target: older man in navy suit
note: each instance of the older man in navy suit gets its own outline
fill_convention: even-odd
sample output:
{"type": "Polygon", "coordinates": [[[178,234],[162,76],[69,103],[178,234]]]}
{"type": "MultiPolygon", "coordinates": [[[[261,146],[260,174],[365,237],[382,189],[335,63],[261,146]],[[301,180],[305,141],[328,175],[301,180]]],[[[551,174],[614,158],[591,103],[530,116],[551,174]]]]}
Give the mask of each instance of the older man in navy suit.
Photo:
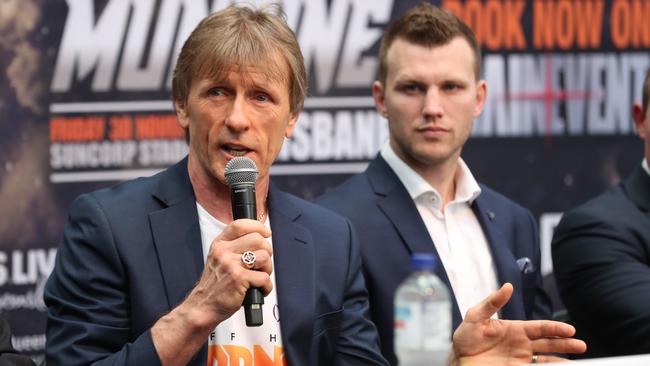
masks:
{"type": "Polygon", "coordinates": [[[349,221],[327,210],[277,190],[270,182],[269,168],[279,152],[285,137],[291,136],[305,97],[307,80],[301,52],[294,34],[282,19],[268,10],[233,6],[204,18],[184,44],[173,76],[173,97],[179,122],[189,135],[189,157],[159,174],[81,196],[73,205],[54,269],[44,292],[48,311],[46,357],[48,365],[196,365],[231,364],[279,365],[287,362],[294,365],[381,365],[385,363],[378,350],[376,329],[369,319],[367,295],[362,276],[359,250],[349,221]],[[229,160],[242,156],[252,159],[260,172],[256,183],[257,221],[248,219],[233,220],[230,189],[223,173],[229,160]],[[242,307],[244,296],[250,287],[261,288],[265,296],[263,323],[260,327],[246,327],[242,307]]]}
{"type": "Polygon", "coordinates": [[[422,4],[412,9],[391,24],[384,35],[379,52],[380,65],[379,78],[372,87],[377,111],[388,120],[390,134],[388,142],[366,170],[319,198],[317,202],[349,218],[359,233],[367,285],[369,290],[372,317],[379,329],[382,352],[394,365],[396,361],[393,351],[393,296],[397,286],[409,272],[409,257],[416,252],[433,253],[441,260],[436,272],[449,287],[453,296],[453,328],[459,325],[468,308],[505,282],[514,283],[515,295],[498,316],[509,319],[537,319],[550,317],[550,304],[541,284],[538,233],[535,220],[529,211],[476,181],[459,155],[471,132],[473,121],[482,111],[486,98],[486,82],[480,79],[480,50],[472,31],[452,14],[429,4],[422,4]]]}

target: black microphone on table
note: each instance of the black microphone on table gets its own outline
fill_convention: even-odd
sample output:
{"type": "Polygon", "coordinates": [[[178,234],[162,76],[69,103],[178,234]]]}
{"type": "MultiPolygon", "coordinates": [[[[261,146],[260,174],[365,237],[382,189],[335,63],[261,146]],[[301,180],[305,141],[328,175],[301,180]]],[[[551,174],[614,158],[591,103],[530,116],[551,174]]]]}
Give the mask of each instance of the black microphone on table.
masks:
{"type": "MultiPolygon", "coordinates": [[[[258,175],[258,171],[255,163],[252,159],[245,157],[235,157],[228,162],[225,168],[225,177],[228,184],[231,188],[231,196],[233,219],[235,220],[244,218],[247,219],[257,220],[255,185],[258,175]]],[[[263,322],[262,304],[264,303],[264,299],[261,289],[251,287],[247,291],[243,301],[246,323],[247,326],[261,326],[263,322]]]]}

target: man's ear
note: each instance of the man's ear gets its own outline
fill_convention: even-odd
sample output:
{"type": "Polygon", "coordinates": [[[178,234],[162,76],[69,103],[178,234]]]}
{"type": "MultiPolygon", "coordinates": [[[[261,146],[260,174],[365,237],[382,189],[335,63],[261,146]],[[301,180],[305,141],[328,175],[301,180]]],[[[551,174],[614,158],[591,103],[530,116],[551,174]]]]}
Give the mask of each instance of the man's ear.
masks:
{"type": "Polygon", "coordinates": [[[379,114],[385,118],[388,118],[388,114],[387,109],[385,103],[385,93],[384,86],[381,81],[375,80],[372,85],[372,91],[373,97],[375,104],[376,109],[379,114]]]}
{"type": "Polygon", "coordinates": [[[650,131],[647,131],[644,123],[645,119],[645,115],[641,104],[637,102],[633,104],[632,110],[632,114],[636,129],[637,133],[641,138],[646,139],[646,135],[650,133],[650,131]]]}
{"type": "Polygon", "coordinates": [[[188,129],[189,125],[189,119],[186,107],[186,103],[184,101],[176,100],[175,99],[174,104],[175,110],[179,124],[183,129],[188,129]]]}
{"type": "Polygon", "coordinates": [[[293,135],[299,116],[299,112],[295,112],[293,113],[292,113],[285,129],[285,137],[290,139],[293,135]]]}
{"type": "Polygon", "coordinates": [[[485,106],[486,101],[487,97],[487,84],[485,80],[480,80],[477,85],[476,96],[476,104],[475,109],[473,115],[476,119],[481,113],[485,106]]]}

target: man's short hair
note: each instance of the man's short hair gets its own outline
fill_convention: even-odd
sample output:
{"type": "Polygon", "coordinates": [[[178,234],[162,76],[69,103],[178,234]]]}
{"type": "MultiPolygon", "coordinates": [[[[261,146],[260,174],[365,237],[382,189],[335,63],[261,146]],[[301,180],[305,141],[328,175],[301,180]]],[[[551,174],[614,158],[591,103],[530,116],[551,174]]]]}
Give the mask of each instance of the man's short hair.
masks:
{"type": "Polygon", "coordinates": [[[465,39],[471,47],[475,57],[475,76],[478,81],[480,76],[481,53],[475,36],[471,29],[452,13],[427,3],[423,3],[411,9],[391,23],[387,29],[380,44],[379,57],[379,80],[384,84],[387,74],[387,54],[390,47],[397,38],[401,39],[420,46],[431,47],[441,46],[450,42],[455,38],[459,36],[465,39]]]}
{"type": "Polygon", "coordinates": [[[649,68],[647,72],[646,70],[645,78],[643,82],[643,99],[641,99],[641,100],[643,104],[643,114],[644,116],[647,112],[648,114],[648,109],[650,106],[650,70],[649,68]]]}
{"type": "Polygon", "coordinates": [[[182,48],[174,71],[172,83],[172,96],[175,101],[186,102],[193,78],[202,77],[218,78],[236,67],[244,74],[247,67],[257,67],[273,80],[288,79],[291,112],[298,113],[302,108],[307,90],[307,79],[303,56],[294,33],[287,25],[284,15],[278,6],[270,5],[256,9],[249,6],[232,5],[203,19],[185,42],[182,48]],[[282,55],[287,64],[290,75],[285,75],[284,66],[276,60],[276,55],[282,55]]]}

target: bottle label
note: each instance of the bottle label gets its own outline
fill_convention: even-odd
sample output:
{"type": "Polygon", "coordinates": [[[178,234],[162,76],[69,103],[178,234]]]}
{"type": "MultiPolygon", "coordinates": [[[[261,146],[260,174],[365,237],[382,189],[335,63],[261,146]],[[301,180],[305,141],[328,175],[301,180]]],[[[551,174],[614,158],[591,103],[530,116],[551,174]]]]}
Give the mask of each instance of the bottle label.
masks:
{"type": "Polygon", "coordinates": [[[395,321],[394,325],[395,333],[395,344],[396,348],[406,350],[428,350],[432,351],[436,350],[445,349],[449,347],[451,329],[451,313],[449,304],[441,303],[426,303],[399,301],[395,307],[395,321]]]}

